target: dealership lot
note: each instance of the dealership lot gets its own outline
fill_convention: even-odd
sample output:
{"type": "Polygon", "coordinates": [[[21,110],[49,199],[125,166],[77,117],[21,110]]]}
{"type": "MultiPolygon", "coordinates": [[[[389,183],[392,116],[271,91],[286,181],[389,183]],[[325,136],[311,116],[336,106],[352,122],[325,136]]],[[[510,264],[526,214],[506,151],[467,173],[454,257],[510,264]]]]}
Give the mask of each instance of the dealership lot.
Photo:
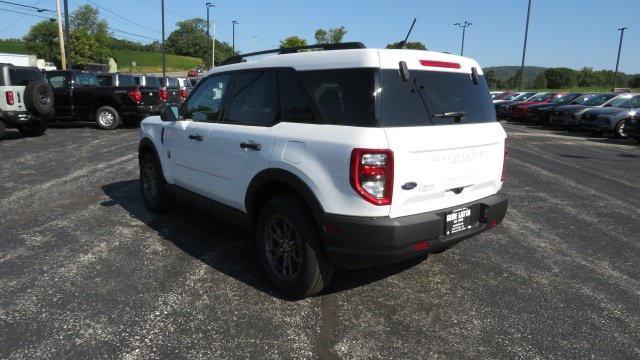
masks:
{"type": "Polygon", "coordinates": [[[640,163],[640,149],[631,142],[505,123],[511,142],[508,181],[504,189],[511,203],[503,225],[422,262],[412,262],[364,271],[342,271],[323,295],[292,303],[278,295],[254,264],[255,256],[239,245],[249,234],[215,219],[199,209],[183,205],[172,215],[154,216],[145,209],[139,193],[137,157],[137,129],[127,128],[108,132],[86,127],[54,127],[44,137],[24,138],[11,131],[0,144],[0,358],[120,356],[130,358],[166,357],[229,358],[251,353],[273,358],[400,358],[433,356],[460,357],[579,357],[636,358],[640,356],[640,163]]]}

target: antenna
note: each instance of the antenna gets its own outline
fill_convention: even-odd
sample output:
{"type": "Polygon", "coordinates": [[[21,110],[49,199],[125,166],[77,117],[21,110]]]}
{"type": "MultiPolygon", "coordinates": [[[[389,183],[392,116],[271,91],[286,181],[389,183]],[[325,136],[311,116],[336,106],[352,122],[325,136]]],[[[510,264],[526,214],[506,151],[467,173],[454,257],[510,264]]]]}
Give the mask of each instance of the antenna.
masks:
{"type": "Polygon", "coordinates": [[[402,41],[398,44],[399,48],[404,48],[409,37],[411,33],[416,22],[417,18],[414,18],[409,30],[404,40],[402,41]]]}

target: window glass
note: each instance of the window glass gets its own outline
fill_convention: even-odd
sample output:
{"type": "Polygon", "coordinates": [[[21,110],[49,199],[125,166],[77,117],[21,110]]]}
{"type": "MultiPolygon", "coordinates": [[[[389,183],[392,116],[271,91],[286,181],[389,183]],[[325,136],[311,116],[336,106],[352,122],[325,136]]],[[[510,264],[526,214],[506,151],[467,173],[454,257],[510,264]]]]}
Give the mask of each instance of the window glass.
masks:
{"type": "Polygon", "coordinates": [[[161,87],[160,80],[158,77],[152,76],[146,76],[145,79],[145,86],[148,87],[159,88],[161,87]]]}
{"type": "Polygon", "coordinates": [[[386,127],[405,126],[446,125],[455,124],[492,122],[496,121],[495,109],[491,100],[486,81],[484,76],[478,76],[478,84],[474,83],[470,74],[436,71],[412,70],[410,81],[403,81],[398,70],[381,70],[380,82],[381,86],[380,94],[382,107],[381,112],[381,124],[386,127]]]}
{"type": "Polygon", "coordinates": [[[107,75],[103,76],[98,76],[98,82],[100,86],[107,86],[105,87],[113,86],[113,80],[111,76],[107,75]]]}
{"type": "Polygon", "coordinates": [[[12,86],[26,86],[29,82],[39,80],[43,80],[43,75],[39,70],[32,69],[9,68],[9,74],[11,81],[12,86]]]}
{"type": "Polygon", "coordinates": [[[281,121],[286,122],[309,123],[314,123],[314,118],[312,108],[309,97],[300,82],[294,70],[290,69],[278,71],[279,97],[281,112],[281,121]]]}
{"type": "Polygon", "coordinates": [[[254,72],[244,72],[236,74],[236,81],[232,93],[230,107],[228,115],[224,120],[235,123],[250,125],[261,125],[265,126],[273,124],[277,111],[277,93],[276,72],[272,71],[256,71],[254,72]]]}
{"type": "Polygon", "coordinates": [[[186,118],[201,122],[213,122],[218,120],[218,116],[223,104],[224,97],[231,80],[232,75],[227,74],[207,78],[191,95],[186,105],[186,118]]]}
{"type": "Polygon", "coordinates": [[[75,79],[75,81],[76,85],[81,86],[98,86],[99,84],[98,79],[96,75],[91,73],[77,73],[75,79]]]}
{"type": "Polygon", "coordinates": [[[171,78],[167,78],[167,87],[170,88],[179,88],[180,86],[179,82],[177,78],[173,78],[169,77],[171,78]]]}
{"type": "Polygon", "coordinates": [[[320,111],[323,122],[336,125],[355,126],[377,126],[375,115],[374,74],[374,69],[340,69],[338,70],[304,71],[298,73],[300,79],[315,105],[320,111]]]}
{"type": "Polygon", "coordinates": [[[118,86],[122,87],[135,86],[136,84],[134,77],[130,75],[119,74],[118,77],[118,86]]]}
{"type": "Polygon", "coordinates": [[[140,86],[141,81],[141,77],[139,76],[134,76],[135,81],[136,85],[140,86]]]}
{"type": "Polygon", "coordinates": [[[65,75],[61,74],[54,74],[56,75],[51,74],[53,75],[48,75],[48,80],[51,87],[55,89],[62,88],[64,88],[66,84],[66,79],[65,75]]]}

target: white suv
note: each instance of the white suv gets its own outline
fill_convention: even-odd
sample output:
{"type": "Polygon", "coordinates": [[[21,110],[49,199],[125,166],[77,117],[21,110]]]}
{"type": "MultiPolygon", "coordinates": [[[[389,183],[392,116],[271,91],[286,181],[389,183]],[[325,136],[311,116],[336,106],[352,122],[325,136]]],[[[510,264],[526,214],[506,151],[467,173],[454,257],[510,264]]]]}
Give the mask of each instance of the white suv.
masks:
{"type": "Polygon", "coordinates": [[[153,212],[172,211],[177,198],[205,206],[224,218],[235,220],[256,231],[255,242],[264,271],[277,288],[294,297],[304,297],[322,290],[329,281],[335,267],[364,267],[420,256],[449,247],[456,242],[496,226],[505,216],[508,200],[499,192],[505,179],[506,133],[497,121],[483,72],[475,60],[447,54],[414,50],[366,49],[360,43],[314,46],[326,50],[298,52],[288,49],[249,63],[238,57],[210,71],[198,84],[181,107],[166,107],[161,116],[147,118],[141,125],[139,152],[142,194],[146,206],[153,212]]]}

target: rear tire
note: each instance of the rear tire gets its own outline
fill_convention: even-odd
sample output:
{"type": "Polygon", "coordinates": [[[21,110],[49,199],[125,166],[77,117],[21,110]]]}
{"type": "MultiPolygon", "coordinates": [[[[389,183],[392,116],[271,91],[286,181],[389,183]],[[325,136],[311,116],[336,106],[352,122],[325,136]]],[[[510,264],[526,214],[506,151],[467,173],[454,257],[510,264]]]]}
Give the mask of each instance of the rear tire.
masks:
{"type": "Polygon", "coordinates": [[[22,135],[30,137],[34,137],[43,135],[46,131],[48,127],[47,121],[39,119],[37,120],[32,120],[27,123],[19,124],[16,126],[18,130],[22,135]]]}
{"type": "Polygon", "coordinates": [[[175,197],[171,194],[167,188],[167,184],[162,174],[161,166],[152,153],[147,152],[142,158],[140,165],[140,183],[143,200],[147,208],[154,213],[168,213],[175,209],[176,202],[175,197]]]}
{"type": "Polygon", "coordinates": [[[625,130],[626,130],[626,122],[625,120],[621,120],[617,125],[614,133],[615,137],[620,138],[626,138],[629,136],[628,135],[625,130]]]}
{"type": "Polygon", "coordinates": [[[95,120],[99,128],[105,130],[113,130],[117,128],[121,124],[122,120],[120,115],[116,109],[110,106],[101,106],[95,113],[95,120]]]}
{"type": "Polygon", "coordinates": [[[257,224],[256,235],[256,243],[262,267],[270,281],[282,292],[294,298],[303,298],[317,293],[324,289],[330,281],[333,274],[333,267],[327,260],[320,246],[318,233],[316,225],[306,206],[295,196],[291,194],[283,194],[275,197],[268,201],[260,213],[257,224]]]}

